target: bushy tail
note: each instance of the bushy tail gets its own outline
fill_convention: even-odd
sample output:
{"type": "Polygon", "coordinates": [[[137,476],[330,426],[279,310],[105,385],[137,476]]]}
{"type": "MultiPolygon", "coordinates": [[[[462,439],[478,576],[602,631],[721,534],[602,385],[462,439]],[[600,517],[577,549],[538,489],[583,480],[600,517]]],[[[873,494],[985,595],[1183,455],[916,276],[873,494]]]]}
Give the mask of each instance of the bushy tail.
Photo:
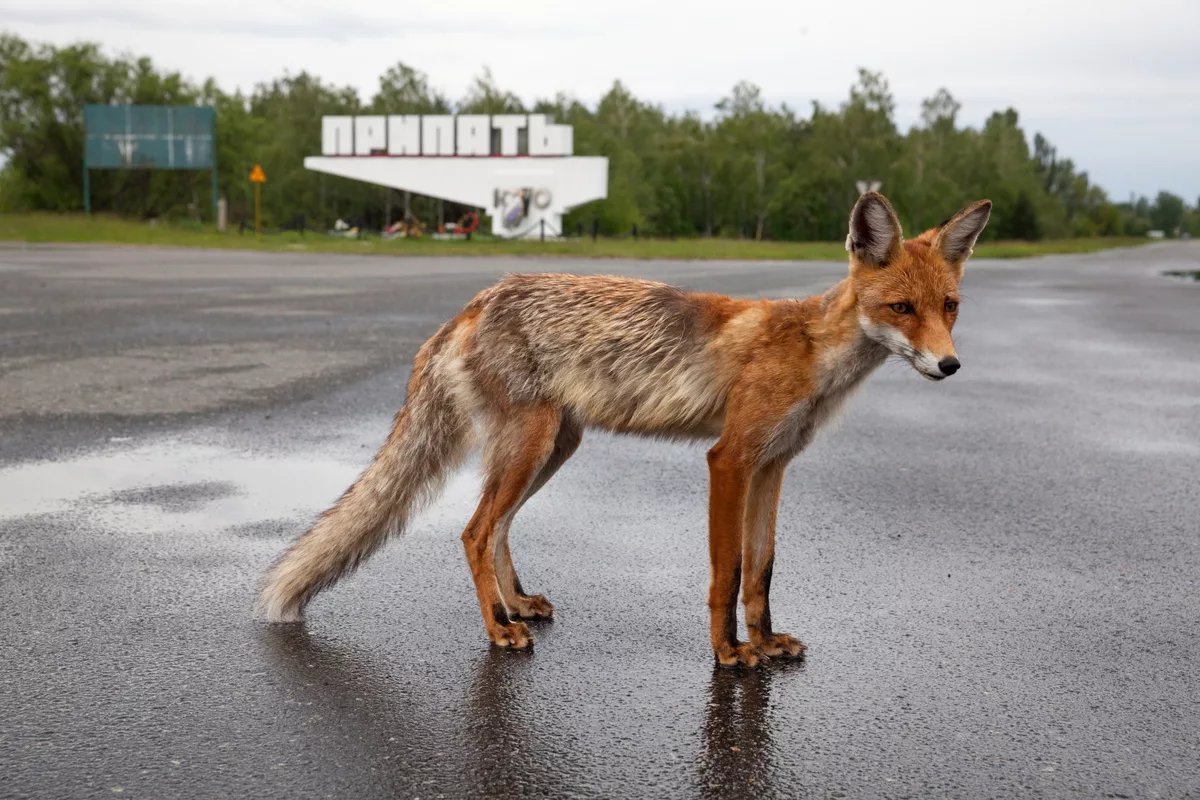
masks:
{"type": "Polygon", "coordinates": [[[458,407],[444,377],[433,363],[425,362],[421,374],[410,384],[406,404],[397,415],[389,436],[373,461],[337,502],[305,533],[297,539],[269,571],[259,601],[259,611],[270,622],[296,622],[302,619],[305,606],[316,594],[353,570],[383,544],[389,536],[400,533],[417,510],[439,492],[449,472],[460,462],[466,448],[469,421],[458,407]]]}

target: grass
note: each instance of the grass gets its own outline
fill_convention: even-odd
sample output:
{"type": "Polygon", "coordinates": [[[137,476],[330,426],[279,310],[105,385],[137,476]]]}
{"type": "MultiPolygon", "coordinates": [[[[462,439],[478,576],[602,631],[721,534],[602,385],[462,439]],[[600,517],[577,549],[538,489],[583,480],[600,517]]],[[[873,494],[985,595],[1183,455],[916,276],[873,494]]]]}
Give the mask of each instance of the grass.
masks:
{"type": "MultiPolygon", "coordinates": [[[[606,258],[658,259],[796,260],[843,260],[845,255],[842,242],[787,242],[726,239],[600,239],[594,242],[590,238],[555,241],[506,241],[487,237],[447,241],[428,238],[387,240],[376,237],[353,240],[312,232],[303,235],[293,232],[264,234],[261,238],[233,231],[222,234],[197,224],[145,223],[100,215],[0,214],[0,240],[17,242],[140,245],[248,250],[253,251],[343,253],[426,256],[433,255],[481,256],[564,256],[606,258]]],[[[976,248],[977,258],[1016,258],[1051,254],[1082,253],[1145,243],[1145,239],[1113,237],[1051,240],[1038,242],[985,242],[976,248]]]]}

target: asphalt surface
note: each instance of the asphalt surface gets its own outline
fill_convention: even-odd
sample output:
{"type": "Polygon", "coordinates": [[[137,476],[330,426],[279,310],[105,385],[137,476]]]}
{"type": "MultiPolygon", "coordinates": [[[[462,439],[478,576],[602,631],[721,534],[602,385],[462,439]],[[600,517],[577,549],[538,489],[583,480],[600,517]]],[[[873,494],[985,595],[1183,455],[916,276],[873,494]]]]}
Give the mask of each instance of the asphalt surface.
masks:
{"type": "Polygon", "coordinates": [[[1164,244],[1097,255],[968,264],[958,338],[962,372],[934,385],[899,363],[880,370],[850,404],[844,420],[791,466],[784,491],[772,603],[776,625],[809,643],[807,660],[748,672],[715,670],[707,641],[704,447],[589,434],[578,454],[517,517],[512,546],[525,586],[554,600],[558,619],[536,627],[533,653],[489,649],[458,540],[477,490],[469,468],[403,538],[313,604],[306,627],[273,628],[252,619],[250,609],[261,570],[353,478],[385,435],[418,344],[477,290],[508,269],[631,273],[749,297],[813,294],[843,274],[844,265],[435,260],[57,247],[0,247],[0,796],[49,798],[384,797],[1180,797],[1200,795],[1200,359],[1200,285],[1159,274],[1200,268],[1200,245],[1164,244]]]}

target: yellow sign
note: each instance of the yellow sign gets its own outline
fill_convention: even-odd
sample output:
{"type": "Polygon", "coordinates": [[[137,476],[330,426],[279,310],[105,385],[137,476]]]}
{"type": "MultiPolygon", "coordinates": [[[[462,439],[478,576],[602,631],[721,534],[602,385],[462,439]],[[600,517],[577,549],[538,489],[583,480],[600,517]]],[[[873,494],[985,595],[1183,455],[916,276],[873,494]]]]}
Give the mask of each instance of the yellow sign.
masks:
{"type": "Polygon", "coordinates": [[[265,173],[260,164],[255,164],[249,176],[249,181],[254,184],[255,216],[255,227],[256,235],[261,235],[261,192],[262,186],[267,180],[265,173]]]}

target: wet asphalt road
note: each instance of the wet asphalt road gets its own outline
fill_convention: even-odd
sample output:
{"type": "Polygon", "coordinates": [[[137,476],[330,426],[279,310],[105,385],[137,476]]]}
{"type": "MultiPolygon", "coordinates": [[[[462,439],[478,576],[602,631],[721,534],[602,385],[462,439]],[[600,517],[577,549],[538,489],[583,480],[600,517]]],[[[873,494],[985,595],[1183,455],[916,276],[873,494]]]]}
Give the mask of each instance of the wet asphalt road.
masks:
{"type": "Polygon", "coordinates": [[[707,642],[704,448],[595,434],[514,524],[514,555],[526,586],[553,599],[559,619],[536,627],[532,654],[488,649],[458,538],[477,488],[468,469],[402,539],[313,604],[306,628],[271,628],[250,618],[255,585],[264,566],[354,477],[386,433],[417,345],[473,293],[507,270],[613,271],[750,296],[813,294],[840,276],[843,265],[430,260],[0,245],[0,797],[383,797],[1183,797],[1200,795],[1200,358],[1200,285],[1160,277],[1161,269],[1200,269],[1200,245],[1166,244],[1093,256],[969,264],[958,338],[963,372],[935,385],[900,365],[885,366],[852,401],[843,421],[790,467],[784,491],[772,606],[778,627],[808,641],[808,660],[747,673],[714,670],[707,642]]]}

